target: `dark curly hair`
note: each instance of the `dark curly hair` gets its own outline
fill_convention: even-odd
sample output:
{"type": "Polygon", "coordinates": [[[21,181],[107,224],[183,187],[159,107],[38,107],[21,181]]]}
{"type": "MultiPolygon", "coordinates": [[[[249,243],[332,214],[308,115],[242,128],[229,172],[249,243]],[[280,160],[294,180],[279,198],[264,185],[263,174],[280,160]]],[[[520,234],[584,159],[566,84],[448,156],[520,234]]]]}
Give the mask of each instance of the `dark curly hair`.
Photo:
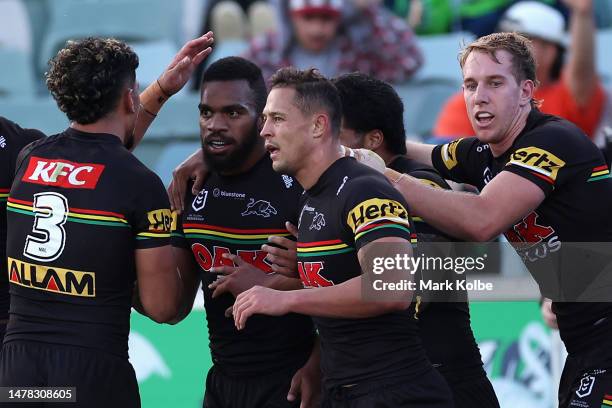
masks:
{"type": "Polygon", "coordinates": [[[60,110],[64,112],[70,120],[82,124],[91,124],[102,118],[114,109],[118,104],[124,86],[135,83],[135,71],[139,64],[137,56],[131,48],[121,41],[110,38],[88,38],[80,41],[68,41],[65,48],[61,49],[56,56],[49,61],[50,68],[46,75],[46,83],[60,110]]]}
{"type": "Polygon", "coordinates": [[[333,83],[322,75],[317,69],[313,68],[302,71],[292,67],[286,67],[278,70],[271,78],[271,89],[278,88],[292,88],[296,90],[295,105],[305,114],[312,114],[318,108],[322,108],[326,110],[330,118],[332,133],[334,137],[338,136],[341,124],[342,114],[342,107],[339,94],[333,83]]]}
{"type": "Polygon", "coordinates": [[[394,154],[406,154],[405,137],[405,130],[403,120],[404,105],[394,88],[387,83],[362,73],[351,73],[340,76],[333,81],[340,95],[343,111],[344,126],[364,135],[368,132],[377,129],[382,132],[387,148],[394,154]]]}

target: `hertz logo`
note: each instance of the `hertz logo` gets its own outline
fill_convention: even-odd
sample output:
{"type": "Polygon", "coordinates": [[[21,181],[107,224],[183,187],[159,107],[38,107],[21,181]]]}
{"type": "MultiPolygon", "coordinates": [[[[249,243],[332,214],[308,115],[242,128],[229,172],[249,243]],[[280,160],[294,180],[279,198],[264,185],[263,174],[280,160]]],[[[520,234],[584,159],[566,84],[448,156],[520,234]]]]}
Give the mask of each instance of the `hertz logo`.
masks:
{"type": "Polygon", "coordinates": [[[355,233],[360,226],[382,218],[400,218],[404,220],[408,220],[408,213],[402,204],[396,201],[388,199],[380,199],[374,198],[362,202],[353,208],[349,213],[346,221],[355,233]]]}
{"type": "Polygon", "coordinates": [[[562,160],[548,151],[535,147],[528,147],[519,149],[513,153],[508,164],[509,165],[513,164],[530,170],[546,177],[554,182],[556,179],[559,169],[567,164],[562,160]]]}
{"type": "Polygon", "coordinates": [[[458,164],[456,153],[457,148],[459,143],[464,139],[460,138],[450,143],[443,145],[441,151],[442,159],[447,169],[450,170],[458,164]]]}
{"type": "Polygon", "coordinates": [[[27,263],[8,257],[9,279],[11,283],[30,288],[67,295],[83,297],[95,297],[95,274],[90,272],[75,271],[71,270],[27,263]]]}

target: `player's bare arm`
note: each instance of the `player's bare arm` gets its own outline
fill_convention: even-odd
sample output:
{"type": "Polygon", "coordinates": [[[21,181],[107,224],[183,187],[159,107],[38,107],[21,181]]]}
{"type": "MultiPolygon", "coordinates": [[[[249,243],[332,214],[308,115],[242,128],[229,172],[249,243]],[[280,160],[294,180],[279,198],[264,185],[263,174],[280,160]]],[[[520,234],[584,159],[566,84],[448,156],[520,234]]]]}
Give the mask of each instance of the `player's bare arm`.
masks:
{"type": "Polygon", "coordinates": [[[451,235],[462,239],[474,241],[489,241],[505,231],[518,220],[536,208],[543,202],[545,197],[544,193],[538,186],[524,178],[509,172],[505,171],[496,176],[479,194],[475,194],[438,189],[426,185],[415,178],[388,169],[385,173],[409,203],[412,209],[426,221],[435,227],[451,235]]]}
{"type": "Polygon", "coordinates": [[[191,252],[186,249],[174,246],[173,249],[173,253],[177,263],[179,272],[182,279],[182,293],[178,313],[170,323],[173,324],[177,323],[184,319],[191,311],[200,286],[201,279],[198,273],[198,269],[191,252]]]}
{"type": "MultiPolygon", "coordinates": [[[[238,296],[233,308],[233,313],[236,326],[239,330],[244,328],[249,317],[256,313],[277,316],[289,313],[298,313],[312,316],[336,318],[367,318],[399,310],[404,310],[410,305],[412,297],[412,290],[398,291],[396,295],[402,297],[402,301],[388,301],[368,302],[363,299],[362,285],[363,280],[361,275],[337,285],[283,292],[259,286],[254,287],[238,296]]],[[[373,256],[371,248],[376,244],[405,244],[405,252],[409,257],[412,253],[409,241],[394,237],[386,237],[373,241],[359,250],[358,255],[362,270],[368,272],[370,266],[365,264],[365,254],[369,251],[368,257],[373,256]]]]}
{"type": "Polygon", "coordinates": [[[147,130],[166,101],[173,95],[182,89],[189,79],[198,65],[212,52],[211,46],[214,41],[213,32],[208,32],[202,36],[187,42],[179,51],[165,70],[160,76],[157,81],[148,86],[140,95],[141,110],[138,116],[134,131],[134,143],[132,148],[136,146],[142,139],[147,130]]]}
{"type": "Polygon", "coordinates": [[[153,320],[159,323],[169,322],[176,316],[181,297],[182,289],[182,285],[180,275],[176,269],[176,265],[170,244],[162,247],[143,249],[139,249],[135,251],[135,257],[139,296],[144,312],[153,320]]]}

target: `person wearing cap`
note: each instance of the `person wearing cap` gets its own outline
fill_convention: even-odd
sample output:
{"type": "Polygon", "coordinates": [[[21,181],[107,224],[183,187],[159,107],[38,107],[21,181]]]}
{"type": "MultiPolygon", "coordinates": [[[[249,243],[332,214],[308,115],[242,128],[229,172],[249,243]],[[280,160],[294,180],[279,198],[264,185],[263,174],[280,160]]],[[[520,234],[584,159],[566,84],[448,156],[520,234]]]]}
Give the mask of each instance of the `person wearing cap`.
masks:
{"type": "Polygon", "coordinates": [[[416,38],[407,24],[379,5],[379,0],[272,0],[279,14],[277,20],[279,24],[278,30],[253,39],[244,57],[260,66],[266,79],[279,69],[288,66],[294,66],[301,69],[316,67],[324,75],[330,77],[355,71],[359,71],[389,82],[396,83],[406,81],[419,69],[423,62],[422,55],[416,44],[416,38]]]}
{"type": "MultiPolygon", "coordinates": [[[[533,1],[519,2],[509,8],[500,22],[499,31],[522,33],[530,39],[534,47],[539,85],[535,91],[535,98],[542,101],[540,111],[562,117],[574,123],[593,139],[605,105],[605,93],[597,75],[595,66],[593,0],[563,0],[570,10],[569,35],[570,39],[568,47],[562,14],[556,9],[541,3],[533,1]],[[564,64],[566,50],[570,55],[564,64]]],[[[460,92],[450,98],[440,112],[433,131],[434,136],[445,137],[456,137],[471,136],[475,134],[468,117],[462,93],[460,92]]]]}

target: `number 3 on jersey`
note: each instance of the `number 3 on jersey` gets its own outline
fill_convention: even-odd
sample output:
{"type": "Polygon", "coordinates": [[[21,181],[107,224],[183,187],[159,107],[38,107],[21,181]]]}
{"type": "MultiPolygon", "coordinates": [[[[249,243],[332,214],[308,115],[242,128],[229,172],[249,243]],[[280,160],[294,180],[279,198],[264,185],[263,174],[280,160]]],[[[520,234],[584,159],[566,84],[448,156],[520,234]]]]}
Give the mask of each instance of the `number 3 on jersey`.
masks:
{"type": "Polygon", "coordinates": [[[66,233],[63,226],[66,222],[69,209],[66,197],[58,193],[48,192],[44,193],[39,193],[34,195],[33,207],[35,218],[32,232],[39,236],[28,235],[26,241],[24,251],[25,256],[35,260],[49,262],[55,260],[60,256],[64,249],[66,233]]]}

